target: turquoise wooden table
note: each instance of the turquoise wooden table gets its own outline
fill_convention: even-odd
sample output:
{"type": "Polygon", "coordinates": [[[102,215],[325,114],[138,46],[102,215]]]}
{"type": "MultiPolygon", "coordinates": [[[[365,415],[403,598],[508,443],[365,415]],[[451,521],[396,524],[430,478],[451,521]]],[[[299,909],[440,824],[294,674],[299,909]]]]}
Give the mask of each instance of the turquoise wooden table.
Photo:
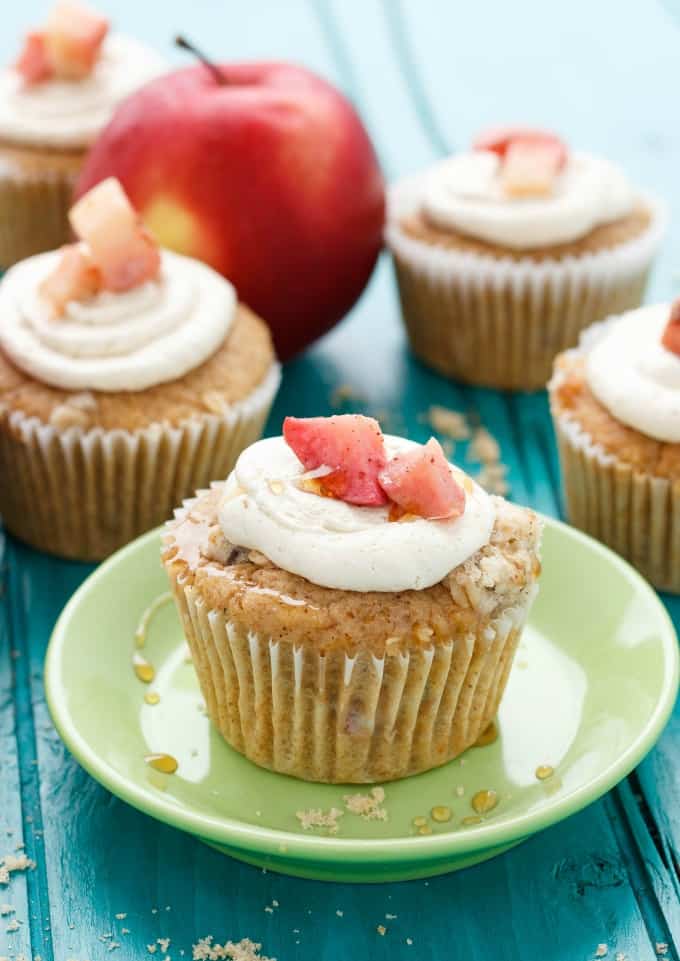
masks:
{"type": "MultiPolygon", "coordinates": [[[[372,887],[305,882],[265,873],[227,858],[126,806],[97,785],[70,758],[49,721],[40,680],[45,649],[56,615],[90,568],[44,557],[9,540],[0,541],[0,854],[24,849],[37,867],[0,887],[0,958],[89,961],[192,957],[192,945],[208,934],[220,943],[249,936],[279,960],[402,959],[578,960],[604,956],[622,961],[646,961],[661,956],[677,961],[680,948],[680,716],[678,709],[658,747],[626,781],[589,809],[489,863],[438,879],[372,887]]],[[[227,58],[279,57],[301,61],[330,78],[357,103],[372,133],[387,177],[407,172],[468,141],[478,128],[511,119],[556,128],[571,142],[621,160],[633,178],[667,197],[675,221],[649,295],[664,299],[677,291],[680,265],[680,126],[677,121],[680,9],[648,0],[573,0],[569,5],[534,0],[458,2],[427,0],[256,0],[228,5],[217,0],[101,0],[118,24],[172,54],[168,40],[180,29],[215,54],[227,58]]],[[[351,385],[354,407],[384,417],[390,428],[424,441],[429,431],[421,416],[430,404],[441,404],[477,416],[500,441],[514,499],[559,516],[560,500],[554,444],[545,396],[508,396],[449,384],[411,360],[405,347],[389,263],[382,262],[361,302],[344,324],[288,369],[268,430],[278,432],[283,414],[328,414],[338,385],[351,385]]],[[[4,4],[0,59],[10,59],[19,31],[42,16],[43,3],[4,4]]],[[[680,625],[680,602],[669,600],[669,609],[680,625]]]]}

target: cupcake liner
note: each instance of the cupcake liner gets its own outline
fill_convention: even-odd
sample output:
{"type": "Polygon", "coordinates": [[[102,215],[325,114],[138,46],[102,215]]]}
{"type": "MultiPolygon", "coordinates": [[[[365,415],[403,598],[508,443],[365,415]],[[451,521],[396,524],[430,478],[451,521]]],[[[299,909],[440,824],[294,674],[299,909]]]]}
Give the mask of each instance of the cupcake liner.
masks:
{"type": "Polygon", "coordinates": [[[606,452],[569,415],[553,413],[561,465],[567,513],[570,523],[606,544],[635,566],[657,589],[680,594],[680,482],[639,472],[606,452]]]}
{"type": "Polygon", "coordinates": [[[664,232],[666,217],[664,208],[653,198],[641,198],[652,214],[650,225],[641,235],[609,249],[559,260],[532,261],[529,257],[516,260],[480,255],[426,243],[406,235],[397,222],[413,204],[413,187],[408,185],[392,195],[393,215],[386,232],[386,242],[392,253],[404,320],[414,353],[441,373],[474,384],[499,388],[532,390],[545,387],[556,354],[576,343],[581,330],[606,316],[640,305],[652,261],[664,232]]]}
{"type": "Polygon", "coordinates": [[[0,147],[0,163],[2,167],[0,174],[0,269],[7,269],[17,262],[35,254],[57,248],[72,239],[68,218],[68,212],[72,204],[73,192],[78,173],[75,162],[60,170],[57,164],[52,171],[23,169],[21,163],[2,163],[2,151],[0,147]]]}
{"type": "Polygon", "coordinates": [[[391,780],[425,771],[448,761],[476,742],[497,712],[518,640],[536,589],[527,591],[521,605],[509,607],[473,633],[425,648],[415,645],[411,651],[388,651],[382,659],[361,648],[353,657],[338,649],[320,653],[312,641],[298,648],[290,641],[272,639],[230,619],[224,610],[209,609],[197,588],[168,565],[173,591],[211,720],[230,745],[260,766],[307,780],[331,783],[369,783],[391,780]]]}
{"type": "Polygon", "coordinates": [[[35,548],[72,559],[100,560],[135,537],[169,518],[175,506],[198,487],[228,475],[241,451],[259,438],[280,380],[280,367],[274,365],[261,384],[249,395],[220,414],[206,414],[174,427],[157,423],[135,432],[71,427],[62,430],[16,411],[0,416],[0,509],[6,529],[35,548]]]}

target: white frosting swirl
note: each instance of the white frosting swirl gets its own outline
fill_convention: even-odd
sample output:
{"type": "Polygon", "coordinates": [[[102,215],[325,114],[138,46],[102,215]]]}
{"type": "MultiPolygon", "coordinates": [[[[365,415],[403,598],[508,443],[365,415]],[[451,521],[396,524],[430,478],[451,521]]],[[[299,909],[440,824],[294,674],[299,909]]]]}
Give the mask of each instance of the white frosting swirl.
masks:
{"type": "Polygon", "coordinates": [[[629,214],[634,207],[635,195],[623,172],[608,161],[581,153],[571,153],[564,168],[557,176],[554,190],[550,195],[530,198],[512,198],[504,194],[500,175],[501,161],[496,154],[486,151],[474,151],[452,157],[430,169],[425,176],[422,191],[422,206],[428,217],[443,229],[453,229],[480,239],[514,249],[538,247],[569,242],[584,236],[596,226],[616,220],[629,214]]]}
{"type": "Polygon", "coordinates": [[[626,313],[594,327],[584,342],[586,353],[586,378],[592,392],[616,419],[650,437],[669,443],[680,443],[680,358],[662,345],[661,338],[670,314],[670,304],[643,307],[626,313]]]}
{"type": "MultiPolygon", "coordinates": [[[[304,471],[297,457],[280,436],[258,442],[243,452],[227,482],[219,508],[219,520],[224,533],[231,543],[260,551],[280,568],[332,589],[391,592],[424,589],[436,583],[488,542],[495,520],[493,500],[477,485],[466,496],[465,514],[454,520],[416,520],[388,522],[389,507],[361,507],[306,492],[297,485],[304,471]]],[[[386,435],[388,456],[418,446],[410,441],[386,435]]]]}
{"type": "Polygon", "coordinates": [[[136,391],[180,377],[208,359],[224,341],[235,311],[236,297],[233,285],[201,262],[163,250],[160,278],[123,293],[103,292],[85,302],[68,302],[64,315],[54,319],[38,293],[41,281],[56,267],[61,253],[54,251],[24,260],[8,271],[0,285],[0,345],[15,364],[40,381],[69,390],[136,391]]]}
{"type": "Polygon", "coordinates": [[[154,77],[164,72],[168,67],[157,53],[131,38],[112,34],[104,40],[100,57],[90,75],[83,79],[74,81],[53,80],[28,86],[16,70],[10,67],[0,71],[0,139],[22,144],[65,148],[84,148],[93,142],[110,119],[115,108],[124,98],[154,77]]]}

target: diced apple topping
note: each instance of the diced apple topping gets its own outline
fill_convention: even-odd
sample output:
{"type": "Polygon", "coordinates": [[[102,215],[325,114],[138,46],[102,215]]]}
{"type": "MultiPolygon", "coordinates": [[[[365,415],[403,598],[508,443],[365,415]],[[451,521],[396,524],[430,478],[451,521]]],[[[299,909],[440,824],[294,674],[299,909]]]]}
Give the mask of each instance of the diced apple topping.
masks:
{"type": "Polygon", "coordinates": [[[568,149],[562,140],[550,132],[529,128],[513,127],[491,129],[479,135],[473,143],[473,149],[493,152],[501,159],[500,176],[503,189],[507,196],[517,198],[549,195],[554,189],[557,177],[566,164],[568,157],[568,149]]]}
{"type": "Polygon", "coordinates": [[[324,466],[329,468],[330,472],[317,479],[326,494],[359,506],[377,506],[386,504],[387,498],[378,481],[379,472],[386,466],[386,456],[383,437],[378,421],[356,413],[326,417],[304,418],[287,417],[284,421],[283,434],[285,439],[308,472],[324,466]]]}
{"type": "Polygon", "coordinates": [[[119,181],[114,178],[107,178],[82,197],[70,211],[69,218],[75,233],[88,244],[93,260],[101,272],[103,288],[115,292],[125,291],[146,282],[157,278],[161,263],[158,245],[144,226],[128,199],[119,181]]]}
{"type": "Polygon", "coordinates": [[[672,303],[668,321],[662,336],[662,344],[666,349],[680,357],[680,297],[672,303]]]}
{"type": "Polygon", "coordinates": [[[541,145],[551,145],[557,150],[559,157],[558,169],[563,168],[568,158],[568,149],[565,143],[553,133],[533,128],[507,126],[507,127],[492,128],[479,134],[473,143],[473,150],[484,150],[496,153],[503,160],[512,144],[519,143],[541,145]]]}
{"type": "Polygon", "coordinates": [[[501,169],[501,178],[504,191],[508,196],[518,198],[552,194],[561,163],[561,152],[559,146],[548,142],[515,141],[509,145],[501,169]]]}
{"type": "Polygon", "coordinates": [[[15,64],[15,69],[20,73],[26,84],[35,84],[43,82],[51,78],[54,72],[46,50],[44,33],[37,31],[28,32],[20,55],[15,64]]]}
{"type": "Polygon", "coordinates": [[[108,20],[76,0],[59,0],[48,17],[44,30],[28,34],[21,54],[15,67],[28,84],[38,83],[54,78],[65,80],[81,80],[91,73],[100,55],[101,47],[109,28],[108,20]]]}
{"type": "Polygon", "coordinates": [[[464,514],[466,499],[465,491],[456,480],[440,444],[435,438],[431,438],[426,445],[395,455],[380,473],[379,482],[389,497],[404,513],[430,519],[454,519],[464,514]]]}
{"type": "Polygon", "coordinates": [[[95,295],[101,288],[101,276],[99,270],[92,260],[86,247],[77,243],[62,247],[61,257],[56,267],[41,284],[39,290],[42,297],[49,304],[53,316],[61,316],[70,301],[83,301],[95,295]]]}

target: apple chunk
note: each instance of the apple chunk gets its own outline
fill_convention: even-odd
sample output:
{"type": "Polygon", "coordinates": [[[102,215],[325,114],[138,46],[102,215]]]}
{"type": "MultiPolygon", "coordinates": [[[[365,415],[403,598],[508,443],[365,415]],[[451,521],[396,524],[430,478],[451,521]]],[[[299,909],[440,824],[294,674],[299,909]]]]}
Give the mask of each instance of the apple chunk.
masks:
{"type": "Polygon", "coordinates": [[[508,196],[518,198],[549,195],[553,191],[561,163],[561,154],[559,146],[546,142],[517,141],[510,144],[505,154],[501,171],[501,178],[504,191],[508,196]]]}
{"type": "Polygon", "coordinates": [[[331,471],[318,479],[326,493],[337,498],[359,506],[377,506],[385,504],[387,499],[378,482],[379,471],[385,466],[386,458],[383,436],[377,421],[372,418],[356,414],[347,414],[328,417],[302,418],[286,417],[283,426],[283,437],[307,470],[313,470],[325,466],[331,471]]]}
{"type": "Polygon", "coordinates": [[[59,0],[48,17],[45,30],[45,46],[48,59],[56,76],[62,79],[77,80],[84,78],[92,71],[99,56],[102,43],[109,29],[109,22],[99,14],[74,0],[59,0]]]}
{"type": "Polygon", "coordinates": [[[156,242],[143,225],[116,178],[107,178],[82,197],[70,211],[69,218],[75,233],[88,244],[93,259],[101,272],[103,288],[113,291],[125,291],[157,277],[160,269],[160,254],[156,242]]]}
{"type": "Polygon", "coordinates": [[[53,316],[61,316],[69,302],[86,300],[98,293],[101,287],[101,275],[84,245],[76,243],[62,247],[60,260],[54,269],[41,284],[39,290],[42,297],[49,305],[53,316]]]}
{"type": "Polygon", "coordinates": [[[37,31],[33,31],[28,33],[25,39],[23,48],[15,64],[15,68],[27,84],[35,84],[43,82],[51,78],[54,72],[46,50],[44,33],[37,31]]]}
{"type": "Polygon", "coordinates": [[[465,492],[455,479],[450,466],[439,443],[435,438],[431,438],[426,445],[395,455],[379,474],[379,483],[390,499],[404,511],[428,519],[454,519],[464,514],[466,499],[465,492]]]}
{"type": "Polygon", "coordinates": [[[680,357],[680,298],[674,301],[671,307],[668,321],[663,333],[661,343],[666,349],[680,357]]]}

